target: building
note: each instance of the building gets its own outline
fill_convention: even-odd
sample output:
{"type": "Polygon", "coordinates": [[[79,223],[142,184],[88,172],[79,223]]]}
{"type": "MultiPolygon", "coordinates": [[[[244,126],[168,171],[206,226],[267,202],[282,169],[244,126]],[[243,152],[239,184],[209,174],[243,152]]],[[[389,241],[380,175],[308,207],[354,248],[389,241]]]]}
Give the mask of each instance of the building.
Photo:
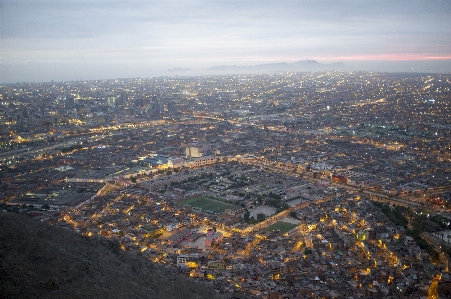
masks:
{"type": "Polygon", "coordinates": [[[70,109],[74,108],[74,104],[75,102],[73,97],[69,95],[67,97],[66,95],[65,108],[66,109],[70,109]]]}
{"type": "Polygon", "coordinates": [[[161,113],[162,107],[160,100],[155,96],[153,96],[150,105],[151,103],[151,109],[149,110],[151,115],[156,116],[157,116],[161,113]]]}
{"type": "Polygon", "coordinates": [[[108,106],[113,107],[117,106],[116,105],[116,97],[112,95],[109,95],[107,98],[107,100],[108,106]]]}
{"type": "Polygon", "coordinates": [[[168,239],[168,243],[169,245],[173,245],[177,244],[183,240],[189,237],[193,232],[191,229],[185,229],[180,232],[176,234],[168,239]]]}
{"type": "Polygon", "coordinates": [[[217,243],[221,242],[223,238],[223,234],[221,232],[217,232],[210,236],[207,235],[206,239],[205,240],[205,246],[208,247],[215,243],[217,243]]]}
{"type": "Polygon", "coordinates": [[[177,188],[173,188],[172,190],[173,192],[181,195],[185,195],[186,191],[183,189],[177,188]]]}
{"type": "Polygon", "coordinates": [[[201,157],[210,153],[211,149],[211,145],[204,143],[200,143],[197,139],[193,139],[193,140],[186,148],[186,149],[185,153],[187,157],[197,158],[201,157]]]}
{"type": "Polygon", "coordinates": [[[117,101],[118,106],[119,105],[124,105],[124,107],[127,103],[128,98],[126,92],[124,91],[122,91],[117,101]]]}
{"type": "Polygon", "coordinates": [[[225,269],[225,265],[224,262],[220,261],[208,261],[207,265],[209,270],[223,270],[225,269]]]}
{"type": "Polygon", "coordinates": [[[167,107],[168,113],[173,115],[177,114],[176,103],[176,102],[172,100],[168,102],[167,107]]]}
{"type": "Polygon", "coordinates": [[[189,167],[190,168],[203,166],[205,165],[217,163],[219,158],[215,156],[207,156],[203,157],[186,160],[185,163],[185,167],[189,167]]]}
{"type": "Polygon", "coordinates": [[[185,162],[183,158],[179,157],[172,157],[168,158],[168,163],[167,161],[168,167],[173,168],[180,168],[184,166],[184,162],[185,162]]]}
{"type": "Polygon", "coordinates": [[[186,265],[187,259],[187,255],[178,255],[177,258],[176,262],[177,266],[182,265],[186,265]]]}

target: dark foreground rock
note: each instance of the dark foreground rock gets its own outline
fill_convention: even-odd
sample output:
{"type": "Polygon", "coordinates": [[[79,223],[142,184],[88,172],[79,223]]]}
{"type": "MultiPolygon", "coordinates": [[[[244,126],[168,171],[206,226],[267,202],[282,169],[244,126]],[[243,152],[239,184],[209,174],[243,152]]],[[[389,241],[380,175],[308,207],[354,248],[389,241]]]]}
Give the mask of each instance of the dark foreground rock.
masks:
{"type": "Polygon", "coordinates": [[[185,278],[172,269],[151,262],[142,257],[121,251],[119,247],[119,243],[105,239],[84,237],[72,231],[39,223],[20,215],[0,211],[0,297],[5,298],[139,298],[219,298],[218,294],[209,286],[185,278]]]}

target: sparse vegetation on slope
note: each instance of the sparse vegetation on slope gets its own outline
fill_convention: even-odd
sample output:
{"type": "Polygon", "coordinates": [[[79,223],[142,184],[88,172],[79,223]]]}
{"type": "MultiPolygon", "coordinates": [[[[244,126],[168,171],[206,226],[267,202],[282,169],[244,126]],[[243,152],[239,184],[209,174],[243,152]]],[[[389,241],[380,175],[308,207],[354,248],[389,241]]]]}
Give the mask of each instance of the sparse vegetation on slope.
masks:
{"type": "Polygon", "coordinates": [[[102,238],[90,238],[79,235],[74,232],[36,222],[21,215],[5,212],[0,212],[0,293],[2,298],[184,298],[218,298],[219,296],[208,286],[188,279],[179,275],[175,269],[165,267],[151,262],[142,257],[121,251],[118,243],[102,238]]]}

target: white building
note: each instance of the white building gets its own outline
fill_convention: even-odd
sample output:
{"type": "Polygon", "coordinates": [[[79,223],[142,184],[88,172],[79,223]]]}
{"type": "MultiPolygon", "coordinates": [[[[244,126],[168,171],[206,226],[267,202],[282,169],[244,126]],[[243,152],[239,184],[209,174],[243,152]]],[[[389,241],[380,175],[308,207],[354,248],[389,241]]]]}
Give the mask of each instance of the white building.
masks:
{"type": "Polygon", "coordinates": [[[209,153],[211,149],[211,145],[204,143],[199,143],[198,139],[193,139],[193,141],[186,148],[185,154],[188,157],[198,158],[203,156],[209,154],[209,153]]]}
{"type": "Polygon", "coordinates": [[[176,223],[170,223],[172,224],[168,224],[166,227],[166,230],[170,232],[174,230],[178,229],[178,224],[176,223]]]}
{"type": "Polygon", "coordinates": [[[188,160],[185,161],[185,167],[189,167],[190,168],[194,167],[198,167],[211,164],[217,163],[219,157],[213,156],[204,156],[206,157],[195,158],[188,160]]]}
{"type": "Polygon", "coordinates": [[[179,157],[172,157],[168,159],[168,167],[173,168],[179,168],[184,166],[185,160],[183,158],[179,157]]]}

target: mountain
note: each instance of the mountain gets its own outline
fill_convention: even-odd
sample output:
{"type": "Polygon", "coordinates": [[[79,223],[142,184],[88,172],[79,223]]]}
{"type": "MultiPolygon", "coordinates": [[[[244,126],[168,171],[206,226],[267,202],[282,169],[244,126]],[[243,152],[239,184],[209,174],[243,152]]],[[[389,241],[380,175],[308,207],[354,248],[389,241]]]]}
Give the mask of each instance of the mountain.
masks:
{"type": "Polygon", "coordinates": [[[174,299],[179,298],[220,298],[210,286],[183,277],[174,269],[153,263],[140,256],[121,251],[119,243],[103,238],[91,238],[82,236],[72,231],[40,223],[20,215],[0,211],[0,297],[5,298],[160,298],[174,299]]]}
{"type": "Polygon", "coordinates": [[[343,63],[322,64],[315,60],[305,60],[292,63],[279,63],[263,64],[251,66],[235,66],[237,65],[230,66],[224,65],[211,67],[206,70],[213,71],[236,71],[240,72],[247,71],[251,72],[276,71],[309,71],[332,70],[340,70],[345,67],[343,63]]]}

